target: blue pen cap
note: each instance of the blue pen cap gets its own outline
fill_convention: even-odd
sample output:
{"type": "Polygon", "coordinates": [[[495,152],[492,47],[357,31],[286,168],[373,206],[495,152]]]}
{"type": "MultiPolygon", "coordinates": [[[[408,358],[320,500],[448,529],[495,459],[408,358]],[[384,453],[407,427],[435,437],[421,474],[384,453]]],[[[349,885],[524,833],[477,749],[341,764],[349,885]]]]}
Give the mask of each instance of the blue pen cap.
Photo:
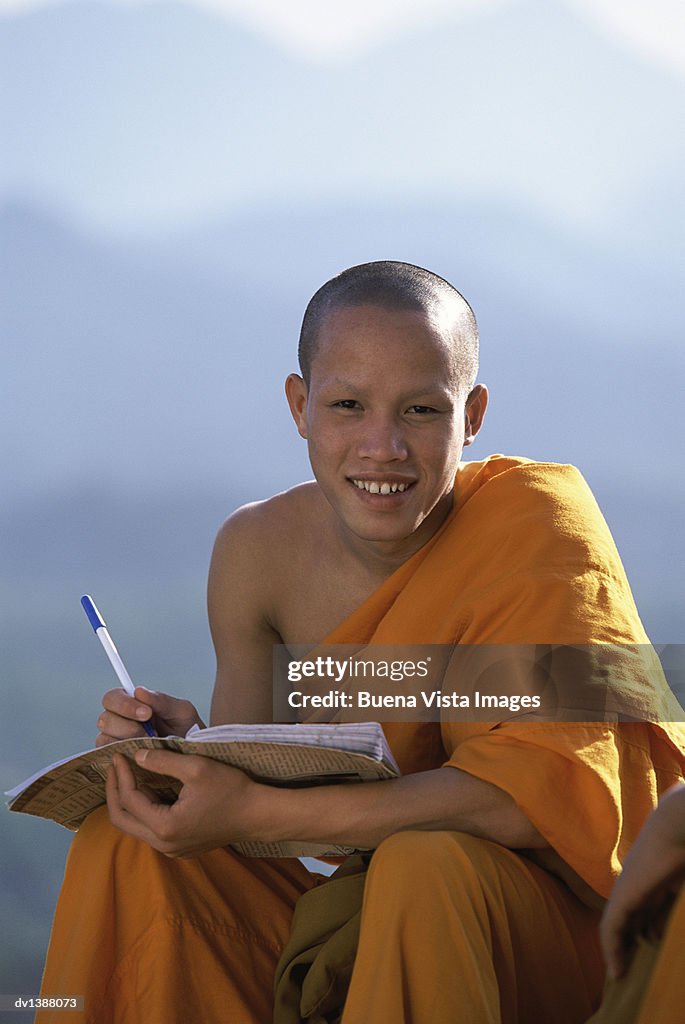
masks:
{"type": "Polygon", "coordinates": [[[81,603],[88,618],[95,632],[101,627],[105,627],[105,623],[90,595],[84,595],[81,599],[81,603]]]}

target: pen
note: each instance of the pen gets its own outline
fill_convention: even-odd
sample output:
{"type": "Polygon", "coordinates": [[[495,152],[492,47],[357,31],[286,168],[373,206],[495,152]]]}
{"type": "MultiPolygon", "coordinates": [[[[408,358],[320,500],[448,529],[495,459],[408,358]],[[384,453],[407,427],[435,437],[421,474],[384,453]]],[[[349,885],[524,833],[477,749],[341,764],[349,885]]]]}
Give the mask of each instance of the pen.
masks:
{"type": "MultiPolygon", "coordinates": [[[[81,599],[81,603],[88,618],[105,651],[122,687],[130,696],[134,696],[135,687],[110,636],[105,623],[94,602],[89,595],[84,595],[81,599]]],[[[149,737],[155,737],[156,733],[148,721],[142,721],[142,725],[149,737]]]]}

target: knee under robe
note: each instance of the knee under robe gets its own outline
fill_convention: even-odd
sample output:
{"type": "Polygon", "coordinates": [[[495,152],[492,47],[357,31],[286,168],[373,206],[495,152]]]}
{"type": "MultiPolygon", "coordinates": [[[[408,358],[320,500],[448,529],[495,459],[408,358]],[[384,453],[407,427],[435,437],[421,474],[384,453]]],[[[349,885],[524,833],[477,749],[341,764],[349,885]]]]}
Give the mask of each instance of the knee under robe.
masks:
{"type": "MultiPolygon", "coordinates": [[[[406,831],[383,841],[372,858],[364,892],[360,943],[342,1024],[553,1024],[577,1024],[590,1014],[601,988],[603,972],[597,946],[597,912],[583,905],[563,883],[531,861],[494,843],[460,833],[406,831]]],[[[112,828],[103,809],[92,813],[75,840],[55,921],[54,935],[43,986],[45,993],[84,996],[83,1024],[195,1024],[270,1024],[274,970],[287,936],[296,900],[313,885],[329,883],[309,873],[298,861],[243,858],[225,849],[186,860],[171,860],[112,828]]],[[[64,1013],[44,1011],[36,1015],[37,1024],[64,1022],[64,1013]]]]}

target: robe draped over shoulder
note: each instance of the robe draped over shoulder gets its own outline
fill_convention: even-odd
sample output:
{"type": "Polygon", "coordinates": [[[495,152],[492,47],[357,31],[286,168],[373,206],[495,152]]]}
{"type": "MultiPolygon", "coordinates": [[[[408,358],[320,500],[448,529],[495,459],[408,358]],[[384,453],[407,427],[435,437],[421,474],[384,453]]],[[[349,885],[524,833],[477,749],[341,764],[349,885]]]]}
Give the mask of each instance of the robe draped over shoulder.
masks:
{"type": "MultiPolygon", "coordinates": [[[[660,793],[681,778],[685,767],[683,713],[667,686],[636,609],[626,575],[608,527],[587,484],[575,467],[496,455],[480,462],[462,463],[456,475],[454,508],[431,540],[393,574],[357,610],[326,638],[322,647],[333,644],[573,645],[615,645],[600,649],[618,651],[617,686],[623,689],[626,705],[636,709],[634,722],[517,721],[515,716],[490,722],[386,722],[383,728],[404,773],[451,765],[506,790],[555,850],[558,872],[570,872],[596,893],[606,898],[624,857],[660,793]]],[[[546,866],[555,869],[553,852],[546,866]]]]}

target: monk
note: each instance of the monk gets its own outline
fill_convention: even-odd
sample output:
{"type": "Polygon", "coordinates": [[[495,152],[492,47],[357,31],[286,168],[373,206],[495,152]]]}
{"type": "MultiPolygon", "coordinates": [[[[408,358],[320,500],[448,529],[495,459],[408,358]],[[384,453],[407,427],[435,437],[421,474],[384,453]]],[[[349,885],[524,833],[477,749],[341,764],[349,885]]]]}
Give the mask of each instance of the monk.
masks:
{"type": "MultiPolygon", "coordinates": [[[[138,764],[181,780],[180,798],[170,807],[136,786],[129,762],[118,756],[107,783],[107,807],[90,815],[73,842],[44,975],[43,992],[83,994],[88,1024],[131,1021],[266,1023],[274,1019],[273,978],[298,902],[326,883],[297,861],[241,858],[227,844],[249,839],[340,843],[374,850],[364,888],[358,943],[342,1015],[343,1024],[581,1024],[597,1006],[604,976],[597,930],[600,908],[640,827],[661,793],[683,776],[683,736],[656,721],[625,724],[500,720],[492,722],[388,723],[384,729],[404,775],[396,780],[362,785],[277,790],[209,759],[158,751],[138,752],[138,764]]],[[[272,645],[402,643],[643,645],[648,643],[608,529],[581,475],[573,468],[498,456],[467,464],[461,457],[481,429],[489,395],[477,378],[478,337],[474,313],[460,294],[439,276],[407,264],[382,261],[349,269],[320,288],[306,310],[299,341],[300,373],[288,376],[285,392],[299,433],[307,443],[315,480],[236,511],[219,532],[210,569],[207,606],[218,662],[211,723],[271,721],[272,714],[272,645]]],[[[141,721],[151,720],[160,734],[184,732],[200,719],[192,704],[139,687],[133,699],[116,689],[104,695],[98,744],[143,734],[141,721]]],[[[295,1019],[339,1020],[318,996],[295,1019]]]]}

